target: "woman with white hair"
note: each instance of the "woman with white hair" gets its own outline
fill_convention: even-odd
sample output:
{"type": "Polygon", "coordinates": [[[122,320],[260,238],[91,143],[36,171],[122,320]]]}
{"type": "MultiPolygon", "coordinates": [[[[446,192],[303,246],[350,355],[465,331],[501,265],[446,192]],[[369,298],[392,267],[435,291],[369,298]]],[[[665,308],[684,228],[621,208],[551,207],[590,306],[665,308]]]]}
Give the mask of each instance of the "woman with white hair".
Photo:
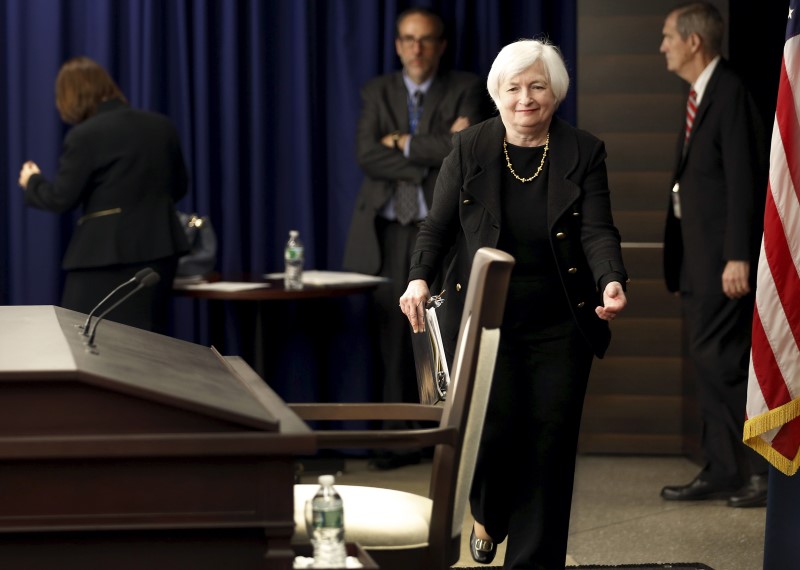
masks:
{"type": "Polygon", "coordinates": [[[438,268],[454,246],[456,251],[445,277],[446,302],[441,309],[443,338],[452,355],[461,316],[472,258],[481,246],[495,247],[514,255],[516,262],[510,285],[488,411],[471,494],[471,508],[475,522],[470,540],[471,554],[477,562],[489,564],[496,554],[496,545],[508,537],[504,569],[563,569],[565,561],[576,451],[582,407],[593,356],[603,357],[610,340],[609,324],[626,305],[625,286],[627,275],[621,256],[620,237],[612,218],[603,142],[553,115],[568,91],[569,77],[559,50],[547,41],[521,40],[501,49],[488,76],[487,87],[500,115],[453,135],[454,148],[444,162],[436,186],[432,208],[419,233],[411,262],[408,288],[399,301],[415,332],[421,332],[424,305],[438,268]]]}

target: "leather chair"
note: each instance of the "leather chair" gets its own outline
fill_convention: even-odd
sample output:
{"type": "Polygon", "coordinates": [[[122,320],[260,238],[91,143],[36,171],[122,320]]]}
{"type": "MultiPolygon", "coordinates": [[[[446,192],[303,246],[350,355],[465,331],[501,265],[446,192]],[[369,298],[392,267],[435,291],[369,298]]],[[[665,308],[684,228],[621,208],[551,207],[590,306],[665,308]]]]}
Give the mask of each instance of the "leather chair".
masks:
{"type": "MultiPolygon", "coordinates": [[[[416,449],[434,446],[429,493],[427,497],[394,490],[362,486],[336,485],[344,503],[345,541],[359,543],[383,570],[433,570],[446,569],[459,560],[461,535],[491,385],[508,285],[514,261],[512,256],[493,248],[481,248],[473,261],[448,392],[443,405],[403,404],[289,404],[304,420],[357,420],[400,419],[438,422],[438,426],[426,429],[358,431],[316,430],[320,449],[416,449]]],[[[301,544],[310,542],[305,527],[304,506],[318,488],[317,484],[295,485],[295,534],[292,542],[301,544]]]]}

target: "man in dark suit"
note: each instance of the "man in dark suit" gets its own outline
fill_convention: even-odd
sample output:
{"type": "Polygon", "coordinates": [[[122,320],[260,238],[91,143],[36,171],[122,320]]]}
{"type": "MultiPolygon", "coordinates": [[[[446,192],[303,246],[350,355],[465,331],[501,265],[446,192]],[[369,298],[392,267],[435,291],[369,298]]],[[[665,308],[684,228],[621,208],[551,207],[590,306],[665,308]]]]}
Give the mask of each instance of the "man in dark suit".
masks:
{"type": "MultiPolygon", "coordinates": [[[[398,300],[406,288],[410,256],[417,234],[418,224],[426,215],[431,205],[435,182],[442,161],[452,148],[451,135],[482,120],[486,98],[481,78],[471,73],[439,70],[439,62],[447,46],[442,19],[425,8],[410,8],[397,17],[395,47],[403,66],[403,70],[373,78],[361,89],[362,109],[357,130],[357,159],[365,175],[356,204],[345,250],[344,265],[346,269],[386,277],[389,281],[374,294],[374,312],[380,349],[378,374],[382,381],[382,400],[388,402],[419,401],[409,327],[404,316],[398,309],[398,300]]],[[[385,469],[419,461],[418,454],[404,456],[388,456],[373,462],[374,466],[385,469]]]]}
{"type": "Polygon", "coordinates": [[[677,7],[666,17],[660,51],[666,56],[667,68],[690,84],[685,127],[680,130],[664,246],[665,277],[669,291],[680,292],[690,357],[696,377],[702,424],[702,445],[707,465],[690,484],[664,487],[660,495],[667,500],[727,499],[729,507],[765,506],[767,462],[742,443],[757,260],[759,254],[766,183],[766,139],[753,99],[725,59],[720,57],[724,26],[720,13],[710,3],[698,2],[677,7]]]}

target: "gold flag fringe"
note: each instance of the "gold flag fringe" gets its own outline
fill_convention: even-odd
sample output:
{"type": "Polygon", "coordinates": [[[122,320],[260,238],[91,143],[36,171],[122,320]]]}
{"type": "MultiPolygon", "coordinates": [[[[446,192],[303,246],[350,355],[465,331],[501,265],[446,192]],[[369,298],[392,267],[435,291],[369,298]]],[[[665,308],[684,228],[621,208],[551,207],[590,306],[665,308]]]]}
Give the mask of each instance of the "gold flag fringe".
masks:
{"type": "Polygon", "coordinates": [[[787,458],[776,451],[761,435],[769,431],[779,428],[800,417],[800,398],[796,398],[790,402],[768,412],[749,419],[745,422],[742,441],[766,458],[769,463],[787,476],[793,476],[800,467],[800,448],[793,459],[787,458]]]}

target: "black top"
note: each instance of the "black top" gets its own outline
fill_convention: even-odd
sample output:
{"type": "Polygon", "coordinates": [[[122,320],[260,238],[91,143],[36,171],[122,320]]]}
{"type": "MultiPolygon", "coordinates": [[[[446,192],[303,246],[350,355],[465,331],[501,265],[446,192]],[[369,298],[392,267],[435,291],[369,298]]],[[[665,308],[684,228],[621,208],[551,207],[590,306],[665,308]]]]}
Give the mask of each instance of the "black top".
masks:
{"type": "MultiPolygon", "coordinates": [[[[547,220],[549,157],[545,161],[541,172],[533,181],[524,183],[513,176],[508,167],[504,168],[501,191],[502,217],[498,248],[511,254],[517,260],[512,275],[504,321],[506,325],[518,323],[549,322],[570,318],[567,301],[563,291],[550,243],[547,220]]],[[[522,178],[533,176],[541,163],[545,146],[523,147],[507,144],[507,151],[515,172],[522,178]]]]}
{"type": "MultiPolygon", "coordinates": [[[[504,169],[503,185],[501,189],[502,219],[498,248],[513,255],[516,261],[514,276],[527,275],[557,274],[550,249],[547,221],[547,188],[548,162],[546,158],[542,171],[532,182],[524,183],[515,178],[508,168],[504,169]]],[[[527,178],[533,175],[541,162],[544,147],[521,147],[507,144],[508,153],[515,171],[519,176],[527,178]]]]}

